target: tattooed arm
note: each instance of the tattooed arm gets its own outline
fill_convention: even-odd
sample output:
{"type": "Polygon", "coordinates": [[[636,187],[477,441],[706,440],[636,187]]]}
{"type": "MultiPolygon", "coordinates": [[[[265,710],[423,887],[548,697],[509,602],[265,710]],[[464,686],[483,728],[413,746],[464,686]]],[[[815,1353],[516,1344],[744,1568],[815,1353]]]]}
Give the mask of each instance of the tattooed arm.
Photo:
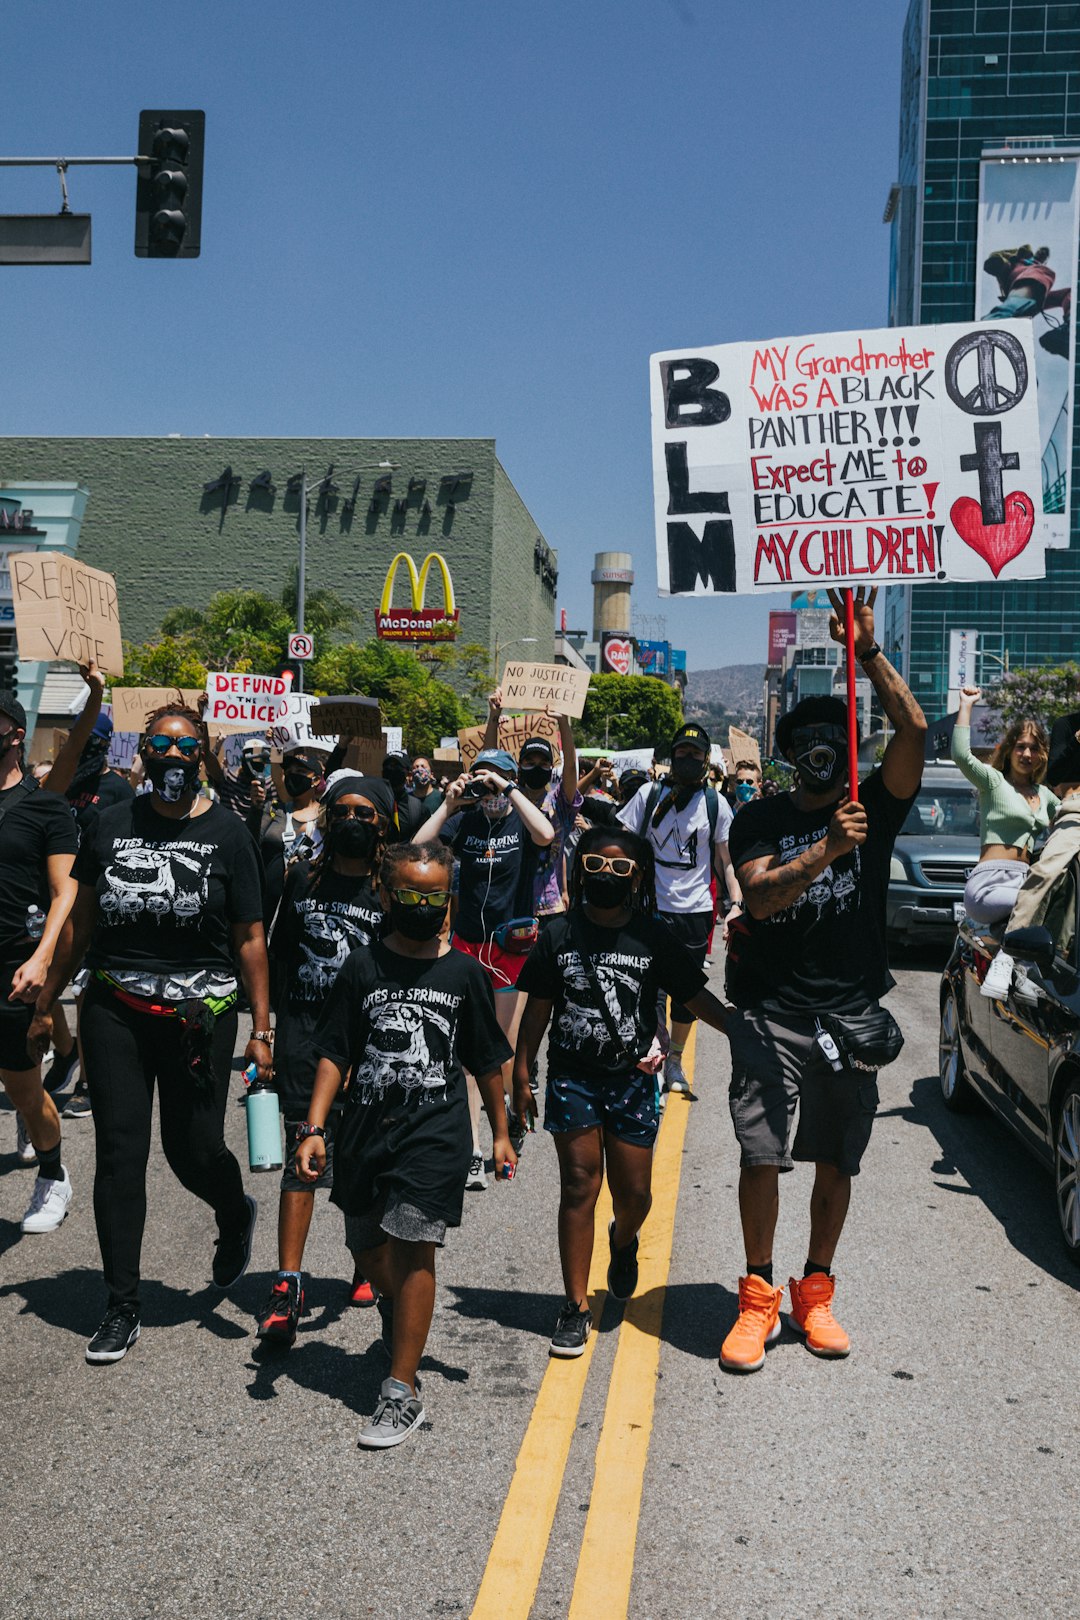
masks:
{"type": "MultiPolygon", "coordinates": [[[[873,686],[883,709],[895,731],[886,748],[881,768],[884,785],[892,797],[904,799],[916,792],[922,779],[927,724],[922,710],[907,685],[880,651],[860,667],[873,686]]],[[[861,587],[854,595],[855,657],[861,661],[875,644],[873,607],[878,593],[875,586],[866,594],[861,587]]],[[[830,622],[830,633],[835,642],[844,643],[843,600],[840,592],[830,591],[829,596],[834,609],[830,622]]]]}
{"type": "Polygon", "coordinates": [[[845,800],[837,806],[825,836],[789,862],[780,863],[777,856],[764,856],[741,864],[737,870],[745,909],[757,920],[768,918],[791,907],[831,863],[865,841],[868,829],[865,808],[860,804],[845,800]]]}

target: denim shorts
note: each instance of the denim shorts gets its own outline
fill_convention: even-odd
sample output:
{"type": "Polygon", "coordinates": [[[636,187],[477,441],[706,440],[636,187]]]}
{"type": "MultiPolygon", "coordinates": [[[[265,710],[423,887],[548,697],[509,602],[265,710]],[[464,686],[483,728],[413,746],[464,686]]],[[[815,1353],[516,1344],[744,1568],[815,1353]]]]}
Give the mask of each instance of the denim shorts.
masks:
{"type": "Polygon", "coordinates": [[[545,1091],[544,1129],[554,1134],[597,1126],[630,1144],[652,1148],[659,1125],[657,1076],[635,1070],[605,1079],[550,1073],[545,1091]]]}
{"type": "Polygon", "coordinates": [[[325,1129],[326,1166],[316,1182],[303,1181],[296,1171],[295,1156],[298,1144],[297,1135],[302,1120],[285,1119],[285,1155],[280,1186],[281,1192],[292,1191],[312,1192],[317,1188],[328,1188],[333,1186],[333,1160],[334,1134],[337,1120],[333,1111],[327,1119],[325,1129]]]}
{"type": "Polygon", "coordinates": [[[793,1169],[794,1161],[828,1163],[845,1175],[857,1176],[871,1133],[879,1096],[876,1073],[857,1070],[834,1071],[817,1044],[812,1019],[745,1010],[733,1014],[728,1027],[732,1066],[729,1106],[742,1156],[741,1166],[773,1165],[784,1171],[793,1169]],[[797,1109],[798,1124],[791,1141],[797,1109]]]}

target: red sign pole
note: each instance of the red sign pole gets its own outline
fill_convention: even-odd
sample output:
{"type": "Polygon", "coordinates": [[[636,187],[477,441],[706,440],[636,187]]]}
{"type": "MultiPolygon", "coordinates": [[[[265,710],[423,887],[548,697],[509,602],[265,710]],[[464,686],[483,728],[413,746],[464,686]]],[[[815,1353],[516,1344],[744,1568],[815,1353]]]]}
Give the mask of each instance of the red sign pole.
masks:
{"type": "Polygon", "coordinates": [[[859,798],[858,763],[858,723],[856,702],[855,637],[854,601],[853,591],[849,586],[843,589],[846,663],[846,683],[848,718],[848,762],[849,798],[856,803],[859,798]]]}

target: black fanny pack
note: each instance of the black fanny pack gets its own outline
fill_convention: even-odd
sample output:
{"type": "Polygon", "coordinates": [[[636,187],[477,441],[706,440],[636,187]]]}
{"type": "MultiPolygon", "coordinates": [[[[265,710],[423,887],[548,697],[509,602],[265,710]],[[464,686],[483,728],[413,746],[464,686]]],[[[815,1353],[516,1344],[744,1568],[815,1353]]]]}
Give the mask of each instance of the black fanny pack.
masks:
{"type": "Polygon", "coordinates": [[[835,1044],[842,1066],[865,1071],[876,1071],[894,1061],[904,1045],[904,1036],[892,1014],[880,1006],[873,1006],[861,1013],[845,1014],[822,1012],[816,1019],[818,1031],[825,1031],[835,1044]]]}

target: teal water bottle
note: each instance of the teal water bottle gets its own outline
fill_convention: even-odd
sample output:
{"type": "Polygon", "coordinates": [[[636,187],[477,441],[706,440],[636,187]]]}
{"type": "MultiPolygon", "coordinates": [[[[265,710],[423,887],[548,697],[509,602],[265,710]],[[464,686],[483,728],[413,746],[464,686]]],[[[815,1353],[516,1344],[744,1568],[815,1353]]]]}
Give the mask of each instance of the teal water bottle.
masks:
{"type": "Polygon", "coordinates": [[[283,1165],[282,1134],[277,1091],[255,1079],[250,1086],[246,1099],[247,1134],[249,1168],[254,1172],[266,1172],[280,1170],[283,1165]]]}

